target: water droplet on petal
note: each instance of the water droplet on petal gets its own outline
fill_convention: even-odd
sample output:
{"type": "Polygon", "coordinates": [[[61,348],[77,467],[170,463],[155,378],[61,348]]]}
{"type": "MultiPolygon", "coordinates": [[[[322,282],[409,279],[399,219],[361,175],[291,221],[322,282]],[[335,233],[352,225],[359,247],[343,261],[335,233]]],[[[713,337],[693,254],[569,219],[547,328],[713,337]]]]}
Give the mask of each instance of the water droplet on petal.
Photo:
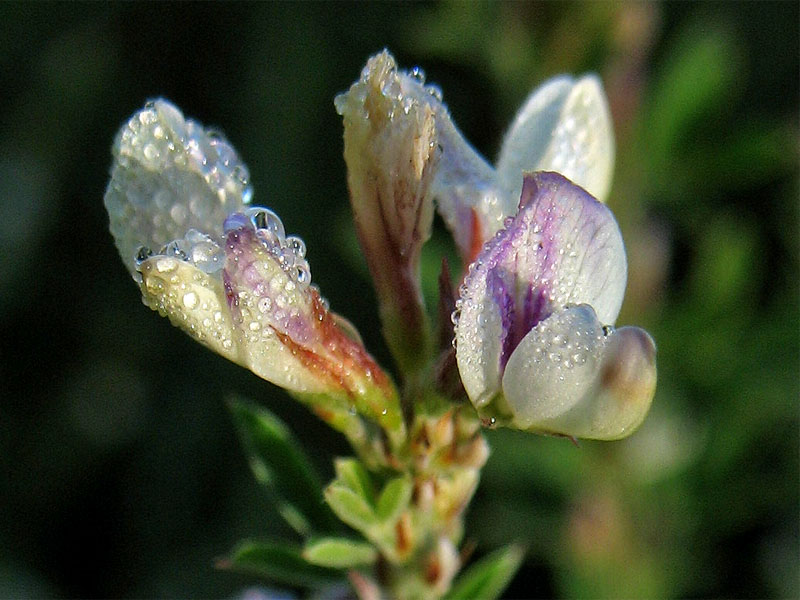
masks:
{"type": "Polygon", "coordinates": [[[440,87],[436,85],[429,85],[425,87],[427,93],[436,99],[437,101],[442,102],[443,100],[443,93],[440,87]]]}
{"type": "Polygon", "coordinates": [[[186,308],[192,310],[197,306],[198,302],[198,295],[194,292],[189,292],[183,295],[183,303],[186,308]]]}
{"type": "Polygon", "coordinates": [[[178,265],[174,259],[170,258],[162,258],[156,261],[156,268],[158,272],[162,273],[166,273],[174,271],[178,265]]]}
{"type": "Polygon", "coordinates": [[[306,246],[303,240],[296,236],[288,236],[285,241],[287,245],[293,252],[297,256],[301,258],[305,257],[306,253],[306,246]]]}
{"type": "Polygon", "coordinates": [[[145,246],[141,246],[137,251],[135,256],[135,260],[136,266],[140,265],[149,258],[154,255],[151,249],[145,246]]]}

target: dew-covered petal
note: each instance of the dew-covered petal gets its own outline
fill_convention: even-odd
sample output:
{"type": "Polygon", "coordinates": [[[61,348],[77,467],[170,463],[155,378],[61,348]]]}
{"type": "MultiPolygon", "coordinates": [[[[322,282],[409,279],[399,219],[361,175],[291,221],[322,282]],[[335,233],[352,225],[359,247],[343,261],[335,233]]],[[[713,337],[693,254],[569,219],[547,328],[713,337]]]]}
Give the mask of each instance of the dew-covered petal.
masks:
{"type": "MultiPolygon", "coordinates": [[[[225,248],[226,258],[222,279],[227,306],[236,325],[235,339],[240,347],[241,362],[256,374],[282,387],[298,392],[321,392],[331,382],[318,378],[310,377],[294,349],[312,346],[316,343],[314,300],[309,289],[310,279],[307,263],[285,245],[285,239],[273,234],[273,229],[256,229],[244,215],[235,215],[226,220],[225,248]]],[[[254,208],[254,214],[260,214],[258,208],[254,208]]]]}
{"type": "Polygon", "coordinates": [[[497,165],[497,184],[506,203],[506,214],[513,214],[522,186],[522,174],[528,171],[554,171],[560,173],[602,201],[607,197],[613,172],[614,154],[613,127],[606,98],[599,78],[594,75],[586,75],[577,79],[562,74],[544,83],[531,94],[517,115],[503,142],[497,165]]]}
{"type": "Polygon", "coordinates": [[[135,115],[119,132],[114,149],[114,163],[106,197],[112,231],[123,259],[142,290],[144,302],[210,348],[310,403],[321,417],[349,435],[363,435],[363,417],[402,435],[402,417],[395,388],[367,353],[353,327],[331,312],[311,280],[304,241],[288,234],[275,212],[261,207],[243,209],[250,195],[245,169],[230,146],[221,137],[184,118],[178,109],[164,101],[156,101],[135,115]]]}
{"type": "Polygon", "coordinates": [[[169,318],[172,323],[211,349],[235,362],[241,362],[238,357],[238,346],[231,316],[226,305],[224,290],[220,279],[204,272],[191,263],[172,256],[158,255],[145,260],[138,266],[142,279],[141,287],[144,303],[152,309],[169,318]]]}
{"type": "Polygon", "coordinates": [[[456,356],[463,383],[470,399],[479,406],[489,402],[500,389],[500,377],[517,345],[536,324],[567,305],[588,304],[592,306],[602,324],[613,324],[622,302],[626,279],[626,259],[620,231],[609,209],[562,176],[555,173],[535,173],[526,175],[519,211],[494,238],[487,243],[472,265],[461,288],[457,306],[459,313],[456,328],[456,356]]]}
{"type": "Polygon", "coordinates": [[[560,310],[536,325],[522,340],[509,359],[502,381],[504,398],[513,416],[513,426],[521,429],[593,439],[616,439],[627,436],[635,430],[647,414],[654,393],[656,377],[655,346],[649,335],[641,329],[626,327],[616,330],[602,326],[592,308],[585,304],[560,310]]]}
{"type": "Polygon", "coordinates": [[[330,311],[311,280],[309,267],[305,257],[305,246],[292,236],[285,236],[283,226],[275,214],[267,209],[255,207],[246,214],[233,214],[225,222],[225,248],[226,258],[222,279],[227,305],[235,325],[234,339],[239,346],[239,361],[262,378],[300,394],[324,394],[341,409],[353,408],[376,422],[389,426],[398,426],[401,420],[399,405],[390,382],[366,351],[353,327],[330,311]]]}
{"type": "Polygon", "coordinates": [[[130,272],[136,277],[137,255],[142,247],[156,254],[169,242],[183,237],[191,228],[218,238],[221,233],[221,224],[227,214],[239,210],[249,201],[250,192],[247,169],[223,137],[184,117],[174,105],[162,99],[149,103],[123,126],[115,138],[111,176],[104,199],[110,218],[110,228],[123,261],[130,272]]]}
{"type": "Polygon", "coordinates": [[[515,424],[522,429],[528,429],[546,423],[561,416],[567,412],[591,391],[598,372],[606,341],[602,326],[591,306],[584,304],[558,311],[538,323],[525,336],[509,358],[502,380],[503,393],[514,416],[515,424]]]}
{"type": "Polygon", "coordinates": [[[224,222],[230,230],[218,244],[209,236],[193,231],[170,246],[171,255],[155,255],[141,261],[138,266],[144,302],[202,343],[227,358],[248,368],[261,377],[275,384],[299,393],[322,393],[333,384],[310,372],[289,345],[281,341],[281,334],[292,337],[309,346],[314,342],[310,324],[313,298],[309,291],[310,275],[307,264],[283,234],[276,236],[284,229],[279,219],[268,209],[253,208],[250,216],[236,212],[224,222]],[[194,263],[196,258],[201,266],[208,266],[197,256],[210,243],[223,255],[213,263],[219,267],[208,272],[194,263]],[[258,231],[254,221],[271,228],[258,231]]]}
{"type": "Polygon", "coordinates": [[[393,57],[386,50],[369,59],[361,75],[348,91],[335,97],[335,107],[344,120],[345,159],[348,167],[348,176],[357,223],[360,229],[378,228],[397,248],[397,253],[404,256],[419,253],[419,247],[429,237],[433,214],[433,206],[429,191],[430,181],[438,161],[437,132],[435,117],[436,104],[423,85],[421,77],[399,71],[393,57]],[[361,217],[380,216],[374,223],[361,217]]]}

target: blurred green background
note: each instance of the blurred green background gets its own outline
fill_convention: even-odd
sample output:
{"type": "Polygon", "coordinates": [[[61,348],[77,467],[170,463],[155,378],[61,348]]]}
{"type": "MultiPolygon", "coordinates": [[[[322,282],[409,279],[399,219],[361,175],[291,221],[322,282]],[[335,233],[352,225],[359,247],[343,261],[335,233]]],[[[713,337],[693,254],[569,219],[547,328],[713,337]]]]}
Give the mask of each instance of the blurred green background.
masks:
{"type": "MultiPolygon", "coordinates": [[[[638,433],[621,443],[580,443],[500,431],[489,433],[493,452],[468,517],[467,534],[480,554],[515,539],[527,545],[526,563],[508,590],[509,597],[798,597],[799,418],[798,193],[799,3],[462,3],[436,4],[181,4],[113,3],[0,4],[0,502],[0,597],[213,597],[238,595],[255,581],[213,569],[214,560],[243,538],[287,533],[250,475],[223,400],[233,393],[258,400],[288,421],[327,479],[332,455],[348,454],[347,445],[277,389],[198,346],[140,303],[138,291],[115,253],[102,203],[114,132],[148,97],[165,96],[204,124],[220,126],[251,168],[257,203],[270,205],[308,243],[312,274],[335,309],[355,322],[376,358],[389,365],[376,319],[374,298],[349,220],[340,124],[331,100],[354,80],[369,55],[387,46],[406,69],[419,64],[441,88],[456,122],[484,155],[495,157],[504,129],[529,91],[545,78],[560,72],[598,71],[604,79],[615,122],[619,155],[610,205],[618,217],[628,249],[629,287],[619,323],[645,326],[659,345],[659,386],[651,415],[638,433]]],[[[433,284],[438,256],[450,243],[440,227],[426,251],[426,284],[433,284]]]]}

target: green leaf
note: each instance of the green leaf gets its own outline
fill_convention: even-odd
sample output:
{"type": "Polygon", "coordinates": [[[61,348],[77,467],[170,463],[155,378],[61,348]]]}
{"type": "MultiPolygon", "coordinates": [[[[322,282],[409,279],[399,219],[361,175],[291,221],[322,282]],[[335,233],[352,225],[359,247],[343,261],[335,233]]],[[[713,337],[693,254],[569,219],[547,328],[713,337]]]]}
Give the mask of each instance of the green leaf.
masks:
{"type": "Polygon", "coordinates": [[[342,581],[341,573],[333,569],[309,563],[301,554],[298,548],[281,542],[258,542],[246,541],[236,547],[230,556],[217,562],[217,567],[255,575],[287,585],[293,586],[319,588],[342,581]]]}
{"type": "Polygon", "coordinates": [[[377,551],[371,544],[344,538],[335,538],[329,537],[310,542],[304,549],[302,555],[308,562],[322,566],[336,568],[350,568],[374,563],[377,558],[377,551]]]}
{"type": "Polygon", "coordinates": [[[376,512],[379,520],[383,522],[391,522],[397,519],[400,515],[402,511],[406,509],[411,498],[413,487],[411,479],[405,475],[391,480],[385,485],[378,500],[376,512]]]}
{"type": "Polygon", "coordinates": [[[349,525],[363,532],[377,524],[377,520],[372,508],[363,497],[351,489],[335,481],[325,489],[325,498],[332,509],[340,519],[349,525]]]}
{"type": "Polygon", "coordinates": [[[499,597],[510,582],[520,565],[524,552],[519,545],[510,545],[486,556],[474,564],[460,576],[446,596],[446,600],[492,600],[499,597]]]}
{"type": "Polygon", "coordinates": [[[230,402],[230,407],[242,441],[249,458],[252,469],[257,479],[274,494],[279,505],[279,511],[297,532],[305,536],[312,532],[328,532],[336,530],[336,520],[324,502],[322,492],[322,485],[311,464],[288,429],[277,417],[267,410],[242,401],[235,400],[230,402]]]}
{"type": "Polygon", "coordinates": [[[368,472],[360,461],[354,458],[337,458],[335,461],[335,467],[338,481],[355,492],[365,500],[369,505],[374,505],[375,501],[375,494],[373,484],[368,472]]]}

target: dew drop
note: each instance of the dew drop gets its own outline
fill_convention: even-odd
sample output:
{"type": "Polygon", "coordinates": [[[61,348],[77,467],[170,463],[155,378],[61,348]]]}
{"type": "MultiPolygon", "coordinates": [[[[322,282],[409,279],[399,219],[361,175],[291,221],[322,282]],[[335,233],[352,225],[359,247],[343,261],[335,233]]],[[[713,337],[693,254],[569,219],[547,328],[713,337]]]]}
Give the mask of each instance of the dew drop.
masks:
{"type": "Polygon", "coordinates": [[[306,254],[306,246],[303,240],[296,236],[288,236],[285,241],[287,245],[292,251],[296,256],[303,258],[306,254]]]}
{"type": "Polygon", "coordinates": [[[297,283],[303,288],[307,286],[310,282],[310,274],[307,268],[303,266],[299,266],[297,269],[297,283]]]}
{"type": "Polygon", "coordinates": [[[190,310],[194,309],[198,303],[198,295],[194,292],[189,292],[183,295],[183,303],[186,308],[190,310]]]}
{"type": "Polygon", "coordinates": [[[244,185],[242,192],[242,200],[243,204],[248,204],[251,202],[253,195],[253,188],[249,185],[244,185]]]}
{"type": "Polygon", "coordinates": [[[430,96],[434,97],[437,101],[442,102],[443,100],[443,93],[440,87],[436,85],[428,85],[425,89],[430,96]]]}
{"type": "Polygon", "coordinates": [[[143,153],[145,157],[148,161],[152,161],[156,160],[159,156],[159,152],[157,147],[153,143],[149,143],[143,148],[143,153]]]}
{"type": "Polygon", "coordinates": [[[154,255],[151,249],[145,246],[141,246],[137,251],[134,259],[137,267],[139,266],[149,258],[154,255]]]}
{"type": "Polygon", "coordinates": [[[283,242],[285,235],[284,227],[279,217],[272,210],[261,207],[253,207],[244,212],[250,219],[253,225],[257,229],[264,229],[272,232],[283,242]]]}
{"type": "Polygon", "coordinates": [[[156,268],[158,272],[162,273],[166,273],[174,271],[178,267],[177,263],[174,259],[170,258],[162,258],[156,261],[156,268]]]}

